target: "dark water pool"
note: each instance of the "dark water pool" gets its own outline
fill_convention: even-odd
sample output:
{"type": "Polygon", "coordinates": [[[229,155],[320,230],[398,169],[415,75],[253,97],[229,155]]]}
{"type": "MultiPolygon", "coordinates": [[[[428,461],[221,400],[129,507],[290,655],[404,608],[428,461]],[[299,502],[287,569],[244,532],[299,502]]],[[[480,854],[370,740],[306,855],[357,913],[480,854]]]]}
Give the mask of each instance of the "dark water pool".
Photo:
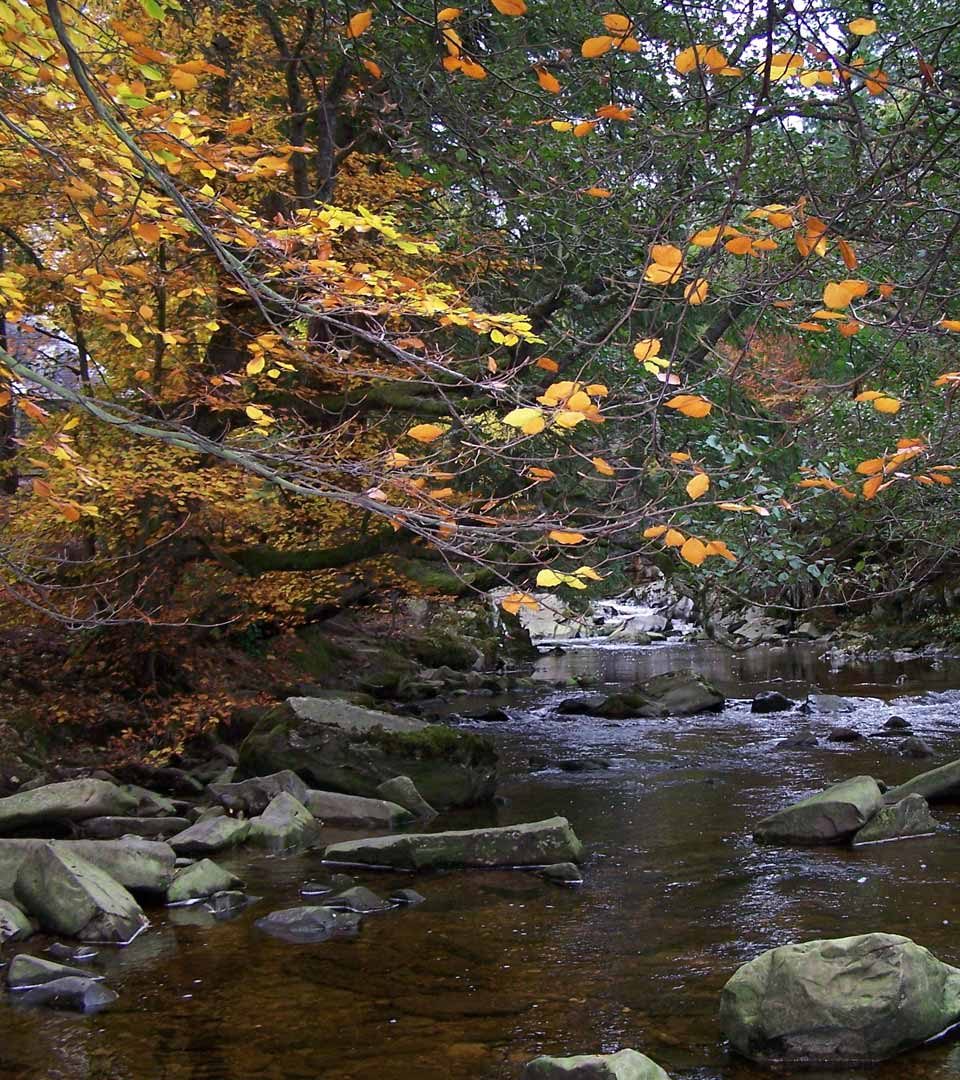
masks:
{"type": "MultiPolygon", "coordinates": [[[[195,912],[152,910],[153,928],[129,948],[100,954],[120,1003],[110,1012],[88,1018],[0,1005],[0,1077],[22,1080],[253,1080],[490,1080],[516,1077],[523,1062],[540,1052],[591,1052],[631,1046],[650,1054],[676,1079],[751,1080],[770,1075],[885,1080],[960,1078],[960,1040],[940,1043],[868,1070],[772,1074],[727,1055],[715,1021],[720,988],[737,966],[764,949],[791,941],[880,930],[907,934],[947,961],[960,965],[960,808],[938,808],[946,829],[935,837],[849,850],[777,850],[757,847],[749,838],[751,824],[787,800],[862,771],[895,783],[929,765],[903,759],[890,736],[788,753],[774,743],[804,722],[823,733],[839,722],[872,734],[895,711],[936,748],[935,765],[960,755],[960,662],[953,660],[873,664],[834,670],[813,649],[755,650],[742,657],[699,645],[652,650],[576,651],[541,659],[542,693],[508,704],[512,722],[486,726],[502,747],[507,807],[443,822],[452,827],[568,815],[589,850],[583,888],[556,888],[521,872],[464,872],[419,876],[414,883],[429,899],[422,907],[367,919],[358,939],[305,946],[283,944],[257,933],[252,921],[274,908],[296,904],[298,884],[321,871],[317,856],[235,860],[260,902],[232,922],[204,923],[195,912]],[[718,716],[680,720],[609,722],[554,716],[549,705],[571,694],[551,684],[576,674],[620,681],[692,665],[740,700],[718,716]],[[752,716],[743,698],[773,687],[798,697],[812,690],[844,695],[849,712],[752,716]],[[528,762],[594,754],[610,760],[610,769],[570,774],[528,762]]],[[[359,874],[377,892],[414,881],[401,874],[359,874]]]]}

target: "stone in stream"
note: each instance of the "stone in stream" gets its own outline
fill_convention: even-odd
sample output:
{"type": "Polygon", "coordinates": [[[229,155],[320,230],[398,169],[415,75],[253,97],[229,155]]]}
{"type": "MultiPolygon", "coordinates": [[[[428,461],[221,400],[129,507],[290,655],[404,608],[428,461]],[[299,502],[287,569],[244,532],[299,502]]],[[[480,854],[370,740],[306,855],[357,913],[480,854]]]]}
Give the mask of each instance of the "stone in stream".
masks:
{"type": "Polygon", "coordinates": [[[259,776],[237,782],[227,783],[212,783],[208,789],[210,795],[229,811],[251,817],[262,814],[272,800],[278,795],[284,792],[292,796],[302,804],[306,805],[309,788],[294,771],[287,769],[265,776],[259,776]]]}
{"type": "Polygon", "coordinates": [[[309,810],[292,795],[286,792],[280,792],[270,802],[262,814],[250,820],[247,839],[252,843],[277,850],[289,848],[305,844],[313,835],[317,828],[315,819],[309,810]]]}
{"type": "Polygon", "coordinates": [[[69,977],[75,977],[102,980],[103,976],[84,969],[71,967],[61,963],[48,960],[21,952],[12,960],[7,971],[6,981],[9,989],[18,990],[37,986],[51,981],[69,977]]]}
{"type": "Polygon", "coordinates": [[[900,743],[898,748],[901,754],[905,756],[917,759],[934,756],[934,750],[926,741],[917,736],[911,736],[900,743]]]}
{"type": "Polygon", "coordinates": [[[324,906],[301,906],[274,912],[256,921],[254,925],[268,935],[293,943],[309,943],[320,942],[336,936],[347,936],[357,932],[362,919],[357,914],[336,911],[324,906]]]}
{"type": "Polygon", "coordinates": [[[929,801],[960,799],[960,758],[933,770],[919,774],[903,784],[887,792],[886,801],[891,803],[899,800],[910,794],[919,794],[929,801]]]}
{"type": "Polygon", "coordinates": [[[580,1055],[562,1058],[542,1056],[528,1063],[524,1069],[521,1080],[669,1080],[668,1074],[648,1056],[631,1049],[624,1049],[613,1054],[580,1055]]]}
{"type": "Polygon", "coordinates": [[[819,741],[816,735],[809,728],[804,728],[794,734],[776,743],[777,749],[806,749],[818,745],[819,741]]]}
{"type": "Polygon", "coordinates": [[[698,675],[690,671],[681,670],[655,676],[625,692],[611,695],[605,698],[599,706],[590,709],[589,714],[610,719],[653,718],[681,717],[722,710],[725,704],[725,696],[698,675]]]}
{"type": "Polygon", "coordinates": [[[169,837],[187,828],[190,823],[185,817],[127,817],[107,816],[89,819],[81,824],[80,831],[85,837],[93,839],[117,839],[127,835],[153,839],[169,837]]]}
{"type": "Polygon", "coordinates": [[[300,887],[299,891],[302,896],[324,896],[335,892],[352,888],[356,883],[355,879],[348,875],[340,873],[335,873],[323,880],[314,880],[306,882],[300,887]]]}
{"type": "Polygon", "coordinates": [[[370,798],[324,791],[308,790],[305,805],[312,815],[324,824],[338,824],[352,826],[367,826],[393,828],[414,820],[414,814],[402,805],[382,798],[370,798]]]}
{"type": "Polygon", "coordinates": [[[68,961],[75,963],[90,963],[99,955],[99,951],[87,946],[69,946],[59,942],[55,942],[47,948],[47,952],[57,960],[61,962],[68,961]]]}
{"type": "Polygon", "coordinates": [[[546,880],[559,885],[578,885],[583,884],[582,874],[578,866],[571,862],[561,862],[537,868],[536,873],[546,880]]]}
{"type": "Polygon", "coordinates": [[[125,815],[136,811],[137,800],[120,786],[103,780],[86,779],[50,784],[0,799],[0,833],[8,833],[41,826],[49,826],[109,815],[125,815]]]}
{"type": "Polygon", "coordinates": [[[411,779],[406,776],[396,776],[384,782],[377,787],[376,793],[380,799],[393,803],[407,810],[416,817],[425,820],[436,816],[437,812],[422,796],[411,779]]]}
{"type": "Polygon", "coordinates": [[[140,786],[134,784],[124,785],[122,789],[133,797],[137,803],[135,812],[138,817],[165,817],[180,816],[184,804],[140,786]]]}
{"type": "Polygon", "coordinates": [[[233,889],[242,884],[241,880],[234,874],[224,869],[210,859],[202,859],[183,869],[177,874],[167,891],[166,898],[168,904],[182,904],[204,899],[217,893],[233,889]]]}
{"type": "Polygon", "coordinates": [[[426,898],[416,890],[409,888],[401,888],[393,891],[389,898],[391,902],[399,905],[413,907],[426,902],[426,898]]]}
{"type": "Polygon", "coordinates": [[[215,918],[222,921],[234,917],[259,898],[251,897],[239,890],[225,890],[215,894],[207,900],[207,905],[215,918]]]}
{"type": "Polygon", "coordinates": [[[220,816],[197,822],[182,832],[170,838],[169,844],[177,854],[200,855],[211,854],[243,843],[248,837],[251,825],[249,821],[224,816],[220,816]]]}
{"type": "Polygon", "coordinates": [[[0,944],[12,941],[24,940],[33,934],[33,927],[26,915],[17,905],[5,900],[0,900],[0,944]]]}
{"type": "Polygon", "coordinates": [[[936,832],[940,826],[931,815],[927,803],[923,796],[910,795],[896,803],[881,808],[853,837],[853,844],[857,845],[881,842],[910,837],[929,835],[936,832]]]}
{"type": "Polygon", "coordinates": [[[77,976],[69,976],[49,981],[39,986],[17,991],[13,994],[11,999],[15,1004],[35,1005],[45,1005],[87,1013],[97,1012],[111,1005],[118,1000],[118,995],[102,983],[90,977],[88,973],[77,976]]]}
{"type": "Polygon", "coordinates": [[[325,899],[324,905],[338,911],[344,911],[365,914],[379,913],[392,910],[392,905],[364,886],[355,886],[325,899]]]}
{"type": "Polygon", "coordinates": [[[501,827],[425,834],[405,834],[348,841],[331,845],[324,850],[324,859],[330,862],[418,870],[438,868],[479,867],[539,866],[562,861],[579,862],[584,851],[567,818],[555,817],[542,821],[501,827]]]}
{"type": "Polygon", "coordinates": [[[762,1063],[853,1065],[883,1060],[935,1037],[960,1020],[960,969],[944,963],[906,937],[881,932],[791,945],[769,950],[740,968],[721,991],[720,1024],[735,1051],[762,1063]]]}
{"type": "Polygon", "coordinates": [[[796,706],[797,702],[778,691],[764,691],[756,695],[751,702],[751,712],[757,714],[765,714],[790,710],[796,706]]]}
{"type": "Polygon", "coordinates": [[[881,808],[883,797],[877,782],[870,776],[858,776],[832,786],[783,809],[761,821],[754,832],[754,838],[761,842],[779,844],[820,844],[841,843],[850,838],[881,808]]]}
{"type": "Polygon", "coordinates": [[[907,730],[911,727],[909,723],[905,718],[895,715],[889,718],[883,725],[885,729],[893,731],[900,731],[907,730]]]}
{"type": "Polygon", "coordinates": [[[565,772],[581,772],[610,769],[612,764],[609,759],[591,756],[586,756],[579,758],[568,758],[560,759],[555,762],[556,767],[565,772]]]}
{"type": "Polygon", "coordinates": [[[23,863],[17,876],[15,891],[25,910],[36,918],[42,929],[53,933],[70,935],[84,941],[128,943],[147,926],[147,919],[134,898],[126,889],[102,870],[59,843],[51,841],[23,863]]]}
{"type": "Polygon", "coordinates": [[[827,737],[828,741],[837,742],[848,742],[857,741],[865,737],[857,729],[847,726],[839,726],[831,729],[827,737]]]}
{"type": "Polygon", "coordinates": [[[426,801],[435,807],[466,806],[489,801],[495,790],[497,757],[492,741],[478,733],[359,707],[341,699],[294,697],[262,717],[240,747],[240,772],[253,776],[291,768],[316,789],[372,797],[382,782],[398,775],[409,776],[426,801]]]}

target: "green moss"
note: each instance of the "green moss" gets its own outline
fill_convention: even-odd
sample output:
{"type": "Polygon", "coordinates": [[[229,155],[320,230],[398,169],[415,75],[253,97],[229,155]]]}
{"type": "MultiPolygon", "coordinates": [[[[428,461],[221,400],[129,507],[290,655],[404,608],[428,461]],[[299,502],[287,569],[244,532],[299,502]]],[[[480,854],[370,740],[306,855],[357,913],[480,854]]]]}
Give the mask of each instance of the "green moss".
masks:
{"type": "Polygon", "coordinates": [[[429,667],[435,668],[445,666],[458,670],[469,670],[477,660],[478,650],[470,643],[452,633],[441,633],[412,642],[412,651],[417,660],[429,667]]]}
{"type": "Polygon", "coordinates": [[[351,652],[323,635],[314,627],[303,627],[298,635],[302,644],[300,648],[292,657],[293,662],[306,673],[319,680],[331,678],[344,670],[343,662],[351,657],[351,652]]]}
{"type": "Polygon", "coordinates": [[[390,732],[380,729],[365,733],[357,740],[376,743],[389,753],[423,759],[438,759],[474,765],[492,765],[496,763],[497,757],[493,744],[487,737],[472,732],[455,730],[442,724],[435,724],[414,732],[390,732]]]}

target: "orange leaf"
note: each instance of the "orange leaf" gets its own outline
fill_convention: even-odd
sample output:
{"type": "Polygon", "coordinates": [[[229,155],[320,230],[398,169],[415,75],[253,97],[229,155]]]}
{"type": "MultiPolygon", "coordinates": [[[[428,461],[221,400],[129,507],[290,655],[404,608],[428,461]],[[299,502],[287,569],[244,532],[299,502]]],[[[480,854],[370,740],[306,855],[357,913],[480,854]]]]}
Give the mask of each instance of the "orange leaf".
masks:
{"type": "Polygon", "coordinates": [[[585,541],[586,537],[582,534],[578,532],[572,532],[560,530],[551,530],[548,534],[548,538],[559,544],[566,545],[576,545],[585,541]]]}
{"type": "Polygon", "coordinates": [[[585,58],[596,58],[608,52],[613,45],[614,40],[611,36],[604,35],[589,38],[584,41],[581,47],[581,55],[585,58]]]}
{"type": "Polygon", "coordinates": [[[372,9],[368,9],[352,16],[347,25],[347,36],[351,38],[357,38],[366,31],[372,22],[373,14],[372,9]]]}
{"type": "Polygon", "coordinates": [[[538,67],[536,71],[539,84],[544,90],[554,94],[559,94],[561,91],[561,85],[554,75],[544,68],[538,67]]]}

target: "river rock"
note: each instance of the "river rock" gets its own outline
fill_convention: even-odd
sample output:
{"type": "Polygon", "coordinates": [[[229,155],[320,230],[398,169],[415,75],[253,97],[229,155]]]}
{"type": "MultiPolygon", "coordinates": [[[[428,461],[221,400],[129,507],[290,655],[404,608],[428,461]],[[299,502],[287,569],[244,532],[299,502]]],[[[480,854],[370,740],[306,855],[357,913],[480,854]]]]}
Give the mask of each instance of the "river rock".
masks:
{"type": "Polygon", "coordinates": [[[917,736],[911,736],[900,743],[898,748],[901,754],[908,757],[919,759],[934,756],[934,749],[924,740],[917,736]]]}
{"type": "Polygon", "coordinates": [[[327,907],[308,905],[277,911],[256,921],[255,926],[263,932],[286,941],[297,943],[311,943],[324,941],[332,937],[355,933],[361,921],[358,915],[345,912],[336,912],[327,907]]]}
{"type": "Polygon", "coordinates": [[[221,816],[197,822],[182,832],[170,838],[169,844],[177,854],[196,855],[211,854],[243,843],[248,837],[251,826],[250,821],[221,816]]]}
{"type": "Polygon", "coordinates": [[[899,800],[910,794],[919,794],[929,801],[944,800],[954,800],[960,797],[960,758],[933,770],[919,774],[905,783],[887,792],[887,801],[891,803],[899,800]]]}
{"type": "Polygon", "coordinates": [[[17,1004],[44,1005],[87,1013],[97,1012],[111,1005],[118,1000],[118,995],[108,987],[85,973],[79,976],[70,976],[49,981],[39,986],[17,991],[13,998],[17,1004]]]}
{"type": "Polygon", "coordinates": [[[775,746],[779,749],[806,749],[818,745],[819,739],[809,728],[805,728],[792,735],[777,742],[775,746]]]}
{"type": "Polygon", "coordinates": [[[664,718],[674,716],[687,716],[705,712],[717,712],[725,706],[725,698],[721,693],[699,676],[689,671],[682,670],[658,675],[625,692],[607,696],[599,706],[591,710],[590,714],[612,719],[645,718],[664,718]]]}
{"type": "Polygon", "coordinates": [[[32,935],[33,927],[30,921],[22,910],[16,905],[5,900],[0,900],[0,944],[12,941],[24,940],[32,935]]]}
{"type": "Polygon", "coordinates": [[[668,1074],[648,1056],[631,1049],[625,1049],[613,1054],[580,1055],[562,1058],[542,1056],[528,1063],[522,1074],[522,1080],[669,1080],[668,1074]]]}
{"type": "Polygon", "coordinates": [[[740,968],[721,991],[720,1023],[733,1048],[748,1058],[765,1063],[852,1065],[885,1059],[940,1034],[960,1019],[960,969],[943,963],[908,938],[893,934],[876,933],[783,946],[764,953],[740,968]]]}
{"type": "Polygon", "coordinates": [[[392,905],[364,886],[354,886],[325,900],[323,904],[337,911],[345,911],[360,914],[380,913],[392,910],[392,905]]]}
{"type": "Polygon", "coordinates": [[[883,797],[877,782],[869,776],[858,776],[832,786],[781,810],[760,822],[754,833],[754,838],[760,842],[780,844],[821,844],[840,843],[852,837],[881,808],[883,797]]]}
{"type": "Polygon", "coordinates": [[[396,904],[409,907],[417,906],[426,902],[426,898],[416,890],[409,888],[401,888],[393,891],[390,896],[390,901],[396,904]]]}
{"type": "Polygon", "coordinates": [[[540,867],[536,871],[539,876],[555,884],[562,885],[578,885],[583,884],[582,874],[578,866],[571,862],[562,862],[540,867]]]}
{"type": "Polygon", "coordinates": [[[437,812],[422,796],[413,781],[408,776],[398,776],[386,781],[379,785],[376,792],[380,799],[396,804],[409,811],[417,818],[425,820],[436,816],[437,812]]]}
{"type": "Polygon", "coordinates": [[[184,804],[135,784],[123,785],[122,790],[131,795],[137,802],[135,813],[139,817],[165,817],[180,816],[184,804]]]}
{"type": "MultiPolygon", "coordinates": [[[[176,856],[172,848],[166,843],[136,838],[127,838],[113,841],[97,840],[57,841],[60,846],[98,867],[126,888],[135,893],[163,894],[174,877],[176,856]]],[[[46,846],[47,841],[32,839],[1,839],[0,844],[0,898],[16,902],[15,884],[22,864],[46,846]]]]}
{"type": "Polygon", "coordinates": [[[766,691],[758,694],[753,698],[751,705],[751,713],[764,714],[790,710],[794,708],[797,702],[778,691],[766,691]]]}
{"type": "Polygon", "coordinates": [[[316,822],[310,811],[292,795],[284,791],[274,797],[261,815],[250,820],[247,839],[252,843],[275,849],[282,849],[304,844],[313,834],[316,829],[316,822]]]}
{"type": "Polygon", "coordinates": [[[316,789],[372,797],[381,783],[398,775],[409,776],[427,802],[436,807],[465,806],[487,801],[494,795],[497,757],[491,740],[478,733],[359,707],[341,699],[291,698],[262,718],[240,747],[240,771],[253,776],[291,768],[316,789]]]}
{"type": "Polygon", "coordinates": [[[907,730],[911,727],[909,723],[905,718],[895,715],[887,719],[883,725],[885,729],[893,731],[900,731],[907,730]]]}
{"type": "Polygon", "coordinates": [[[24,862],[17,876],[15,891],[25,910],[36,918],[42,929],[53,933],[70,935],[85,941],[127,943],[135,937],[147,926],[146,917],[134,898],[126,889],[102,870],[59,843],[51,841],[24,862]]]}
{"type": "Polygon", "coordinates": [[[109,816],[88,819],[80,826],[83,836],[94,839],[116,839],[127,836],[156,839],[175,835],[188,827],[190,823],[186,818],[176,817],[121,817],[109,816]]]}
{"type": "Polygon", "coordinates": [[[223,921],[234,917],[259,898],[249,896],[240,890],[224,890],[216,893],[207,900],[207,906],[216,919],[223,921]]]}
{"type": "Polygon", "coordinates": [[[102,780],[82,779],[50,784],[0,799],[0,833],[9,833],[39,826],[47,826],[79,821],[94,817],[130,814],[137,808],[137,800],[118,785],[102,780]]]}
{"type": "Polygon", "coordinates": [[[291,795],[302,804],[306,804],[308,793],[308,787],[296,773],[289,769],[285,769],[267,776],[259,776],[232,783],[214,783],[209,786],[208,791],[214,799],[229,811],[251,817],[262,814],[270,802],[282,791],[291,795]]]}
{"type": "Polygon", "coordinates": [[[24,989],[44,984],[51,981],[69,977],[76,977],[100,980],[104,977],[81,968],[77,968],[24,953],[13,957],[7,972],[7,986],[12,990],[24,989]]]}
{"type": "Polygon", "coordinates": [[[167,891],[166,898],[168,904],[180,904],[206,898],[220,892],[231,890],[242,885],[242,881],[235,875],[221,867],[210,859],[202,859],[179,871],[167,891]]]}
{"type": "Polygon", "coordinates": [[[566,861],[579,862],[582,857],[582,846],[566,818],[556,817],[542,821],[502,827],[420,834],[376,837],[333,844],[324,850],[326,861],[415,870],[462,867],[537,866],[566,861]]]}
{"type": "Polygon", "coordinates": [[[391,801],[323,791],[309,790],[305,804],[310,813],[323,824],[336,824],[360,827],[367,826],[393,828],[414,820],[414,814],[403,806],[391,801]]]}
{"type": "Polygon", "coordinates": [[[908,796],[894,804],[882,807],[853,837],[853,845],[858,845],[932,834],[938,830],[938,824],[930,813],[926,800],[921,796],[915,794],[908,796]]]}

